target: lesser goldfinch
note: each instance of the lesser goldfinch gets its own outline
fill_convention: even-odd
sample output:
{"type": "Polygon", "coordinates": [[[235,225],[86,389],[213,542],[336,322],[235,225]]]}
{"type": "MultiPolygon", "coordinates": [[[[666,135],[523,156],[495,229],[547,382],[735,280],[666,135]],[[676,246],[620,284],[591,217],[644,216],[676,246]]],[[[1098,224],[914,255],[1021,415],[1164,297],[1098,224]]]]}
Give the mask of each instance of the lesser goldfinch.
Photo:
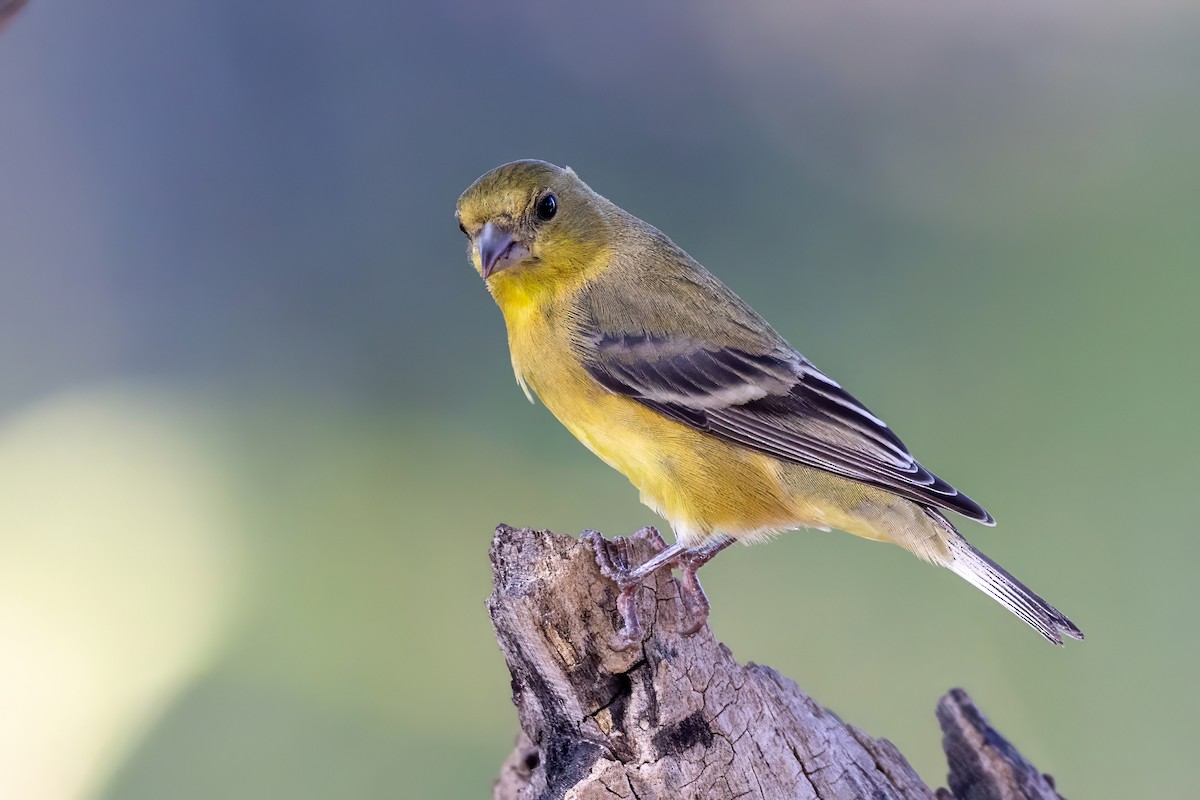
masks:
{"type": "Polygon", "coordinates": [[[926,561],[945,566],[1002,604],[1053,643],[1084,636],[1069,619],[965,541],[944,513],[949,510],[990,526],[995,521],[981,506],[920,465],[890,427],[789,345],[764,319],[659,230],[598,195],[571,170],[533,159],[503,165],[478,178],[459,198],[455,215],[470,243],[470,258],[503,313],[516,379],[532,402],[533,394],[590,450],[633,482],[644,502],[668,521],[677,541],[668,547],[651,528],[641,534],[653,542],[659,554],[635,568],[596,535],[591,538],[604,573],[617,581],[624,625],[617,638],[622,647],[641,640],[634,598],[643,577],[662,567],[682,570],[681,595],[699,629],[709,607],[695,570],[732,542],[758,542],[777,532],[799,528],[840,529],[865,538],[898,544],[926,561]]]}

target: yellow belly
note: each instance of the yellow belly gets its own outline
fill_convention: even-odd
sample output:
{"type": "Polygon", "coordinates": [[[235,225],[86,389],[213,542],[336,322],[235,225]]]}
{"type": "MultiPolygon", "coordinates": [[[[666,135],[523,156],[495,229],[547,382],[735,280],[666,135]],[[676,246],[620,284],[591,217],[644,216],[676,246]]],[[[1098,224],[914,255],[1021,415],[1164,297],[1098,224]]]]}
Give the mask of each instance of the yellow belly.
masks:
{"type": "Polygon", "coordinates": [[[679,541],[695,544],[719,533],[742,537],[760,535],[806,525],[824,527],[830,524],[816,507],[807,512],[799,507],[782,477],[779,462],[747,449],[733,446],[663,416],[630,399],[606,390],[588,375],[567,347],[557,343],[566,338],[553,336],[546,325],[535,319],[524,325],[509,323],[510,345],[517,374],[556,417],[592,452],[627,477],[640,492],[641,500],[669,521],[679,541]]]}
{"type": "Polygon", "coordinates": [[[931,562],[946,556],[939,532],[919,507],[885,491],[819,470],[772,458],[750,449],[730,444],[653,411],[634,400],[609,391],[590,377],[570,349],[569,337],[553,329],[553,323],[532,305],[505,308],[513,365],[519,380],[533,390],[544,404],[585,446],[632,482],[644,503],[668,520],[678,541],[691,547],[717,535],[729,535],[751,543],[776,532],[803,527],[840,529],[865,538],[895,542],[931,562]]]}

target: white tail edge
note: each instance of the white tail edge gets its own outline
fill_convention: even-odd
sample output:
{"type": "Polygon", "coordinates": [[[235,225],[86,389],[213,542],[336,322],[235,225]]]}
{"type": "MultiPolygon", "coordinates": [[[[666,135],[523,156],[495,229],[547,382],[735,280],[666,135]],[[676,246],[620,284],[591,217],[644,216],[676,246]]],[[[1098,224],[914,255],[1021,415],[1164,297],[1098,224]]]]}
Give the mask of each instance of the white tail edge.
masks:
{"type": "Polygon", "coordinates": [[[946,536],[952,559],[945,565],[952,571],[1011,611],[1052,643],[1062,645],[1062,635],[1081,640],[1085,636],[1067,617],[1024,585],[992,560],[969,544],[961,535],[954,533],[946,536]]]}

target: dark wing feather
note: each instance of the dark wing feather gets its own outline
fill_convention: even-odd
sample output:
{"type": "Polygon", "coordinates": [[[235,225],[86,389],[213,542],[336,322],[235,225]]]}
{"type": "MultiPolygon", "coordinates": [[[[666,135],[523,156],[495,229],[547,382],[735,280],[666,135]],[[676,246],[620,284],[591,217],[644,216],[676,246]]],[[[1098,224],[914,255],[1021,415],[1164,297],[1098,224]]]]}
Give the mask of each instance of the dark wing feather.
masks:
{"type": "Polygon", "coordinates": [[[658,334],[607,334],[594,329],[583,331],[581,350],[587,370],[595,380],[613,392],[628,396],[671,418],[725,440],[788,461],[814,467],[881,488],[924,505],[952,510],[987,524],[994,520],[983,508],[920,465],[897,436],[882,421],[797,352],[783,345],[762,353],[714,345],[682,335],[658,334]]]}

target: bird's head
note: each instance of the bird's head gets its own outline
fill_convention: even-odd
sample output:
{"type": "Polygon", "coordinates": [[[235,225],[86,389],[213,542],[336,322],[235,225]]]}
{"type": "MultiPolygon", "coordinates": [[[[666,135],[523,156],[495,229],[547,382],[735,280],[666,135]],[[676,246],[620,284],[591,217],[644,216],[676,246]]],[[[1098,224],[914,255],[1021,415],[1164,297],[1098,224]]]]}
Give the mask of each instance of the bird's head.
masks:
{"type": "Polygon", "coordinates": [[[608,209],[616,208],[591,190],[572,170],[537,160],[522,160],[505,164],[481,176],[459,197],[456,212],[460,227],[470,242],[470,259],[493,293],[515,288],[523,294],[537,293],[541,289],[560,289],[587,278],[599,261],[608,241],[608,209]]]}

